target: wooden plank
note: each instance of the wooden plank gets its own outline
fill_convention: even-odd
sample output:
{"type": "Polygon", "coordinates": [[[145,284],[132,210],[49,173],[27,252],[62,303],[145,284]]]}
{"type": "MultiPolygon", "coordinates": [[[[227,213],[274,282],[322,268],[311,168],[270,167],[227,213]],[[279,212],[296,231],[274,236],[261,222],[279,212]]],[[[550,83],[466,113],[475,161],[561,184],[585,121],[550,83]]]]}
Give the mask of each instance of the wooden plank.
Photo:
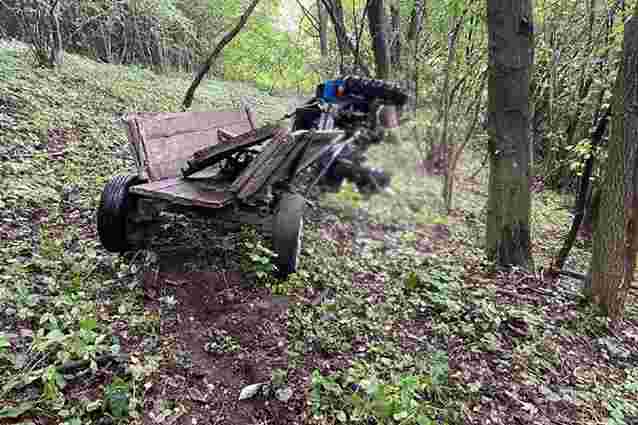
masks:
{"type": "Polygon", "coordinates": [[[238,199],[245,199],[257,193],[276,172],[287,162],[288,156],[296,147],[295,138],[288,136],[279,143],[275,142],[276,148],[270,157],[264,160],[259,162],[259,165],[241,188],[237,194],[238,199]]]}
{"type": "Polygon", "coordinates": [[[225,142],[207,147],[195,152],[191,158],[187,160],[187,168],[183,169],[183,175],[188,176],[227,157],[244,149],[261,143],[272,137],[276,137],[286,131],[275,125],[271,126],[266,126],[259,129],[247,132],[225,142]]]}
{"type": "Polygon", "coordinates": [[[149,139],[154,139],[166,137],[169,138],[182,133],[189,133],[202,131],[205,132],[213,128],[240,123],[245,123],[249,126],[247,115],[242,111],[213,111],[209,112],[190,112],[166,114],[159,115],[153,118],[140,119],[144,126],[144,135],[149,139]]]}
{"type": "Polygon", "coordinates": [[[137,189],[140,188],[145,191],[155,191],[170,187],[181,183],[181,179],[177,178],[169,178],[162,180],[133,186],[130,188],[130,192],[137,193],[137,189]]]}
{"type": "Polygon", "coordinates": [[[130,192],[140,195],[152,198],[167,200],[176,204],[187,206],[198,206],[210,208],[221,208],[231,203],[234,198],[232,194],[220,188],[211,187],[211,185],[196,181],[189,181],[178,178],[169,179],[133,186],[130,192]]]}
{"type": "Polygon", "coordinates": [[[222,111],[218,112],[153,113],[142,113],[130,114],[125,117],[129,139],[134,150],[140,176],[152,181],[179,176],[188,158],[195,152],[205,147],[219,143],[218,134],[219,129],[232,133],[240,134],[250,130],[251,126],[246,111],[222,111]]]}
{"type": "MultiPolygon", "coordinates": [[[[154,179],[162,178],[175,177],[181,174],[181,170],[185,167],[192,154],[206,147],[218,145],[217,127],[207,132],[182,133],[168,138],[154,140],[149,143],[145,143],[150,173],[154,179]]],[[[241,132],[247,128],[246,122],[223,127],[226,129],[236,132],[241,132]]]]}
{"type": "Polygon", "coordinates": [[[229,189],[232,192],[238,193],[260,166],[265,161],[269,159],[277,150],[280,143],[287,137],[287,133],[281,133],[274,137],[264,148],[260,153],[237,178],[231,185],[229,189]]]}

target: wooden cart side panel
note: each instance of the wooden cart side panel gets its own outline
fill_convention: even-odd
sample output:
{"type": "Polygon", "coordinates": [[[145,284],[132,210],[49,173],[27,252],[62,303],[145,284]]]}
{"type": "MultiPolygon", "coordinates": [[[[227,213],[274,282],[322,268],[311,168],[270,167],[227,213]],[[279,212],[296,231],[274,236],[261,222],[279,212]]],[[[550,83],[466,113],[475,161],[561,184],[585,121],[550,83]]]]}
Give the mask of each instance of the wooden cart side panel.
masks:
{"type": "Polygon", "coordinates": [[[175,177],[181,174],[181,170],[193,153],[207,146],[219,143],[218,130],[223,129],[236,134],[241,134],[251,130],[251,125],[246,110],[239,111],[203,112],[169,113],[141,113],[129,115],[126,120],[129,133],[129,140],[133,147],[140,172],[140,176],[146,177],[152,181],[175,177]]]}
{"type": "MultiPolygon", "coordinates": [[[[218,144],[220,142],[218,137],[217,130],[220,126],[206,131],[176,134],[171,137],[160,138],[156,139],[146,139],[144,144],[148,159],[148,171],[152,180],[156,180],[175,177],[181,175],[181,170],[187,165],[186,161],[191,158],[193,153],[205,147],[218,144]]],[[[243,133],[248,130],[249,125],[245,122],[240,122],[227,125],[223,125],[223,128],[235,133],[243,133]]]]}
{"type": "Polygon", "coordinates": [[[145,138],[152,140],[163,137],[171,137],[183,133],[200,132],[229,125],[240,122],[245,122],[248,128],[250,125],[247,114],[243,111],[217,111],[213,112],[189,112],[160,116],[159,118],[143,119],[145,138]]]}
{"type": "Polygon", "coordinates": [[[198,206],[210,208],[222,208],[232,202],[233,198],[232,194],[220,188],[211,187],[196,181],[189,181],[178,178],[169,178],[164,180],[133,186],[130,192],[140,195],[155,199],[160,199],[184,206],[198,206]]]}
{"type": "Polygon", "coordinates": [[[126,131],[130,149],[135,161],[139,178],[144,180],[148,178],[147,171],[145,165],[145,155],[143,151],[143,147],[140,141],[141,136],[140,136],[136,121],[132,120],[127,117],[123,120],[126,131]]]}

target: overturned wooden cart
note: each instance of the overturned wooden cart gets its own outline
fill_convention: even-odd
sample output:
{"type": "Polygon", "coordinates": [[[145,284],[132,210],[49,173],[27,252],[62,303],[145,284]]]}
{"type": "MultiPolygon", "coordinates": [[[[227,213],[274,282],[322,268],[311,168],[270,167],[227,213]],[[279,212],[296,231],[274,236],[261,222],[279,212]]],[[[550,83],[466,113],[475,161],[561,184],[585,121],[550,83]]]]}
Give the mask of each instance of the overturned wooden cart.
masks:
{"type": "Polygon", "coordinates": [[[112,252],[125,252],[142,247],[154,233],[153,225],[162,210],[195,212],[214,216],[228,230],[237,230],[241,225],[248,224],[256,226],[264,233],[271,236],[276,257],[275,262],[281,276],[296,272],[301,248],[303,231],[303,215],[306,201],[295,185],[295,179],[299,172],[319,157],[331,143],[334,133],[328,137],[304,137],[304,132],[290,133],[279,125],[267,125],[256,129],[254,117],[247,108],[239,111],[129,114],[124,119],[130,144],[137,166],[137,173],[114,176],[104,187],[97,214],[98,234],[103,247],[112,252]]]}
{"type": "Polygon", "coordinates": [[[383,127],[392,128],[398,126],[397,119],[385,119],[380,127],[378,116],[393,117],[394,111],[406,103],[407,95],[389,82],[353,77],[337,80],[329,80],[317,86],[316,97],[295,110],[294,131],[290,132],[278,124],[256,127],[254,115],[246,108],[238,111],[128,114],[124,120],[137,168],[136,174],[116,176],[109,181],[103,191],[98,211],[98,233],[103,246],[111,252],[124,252],[138,247],[150,238],[149,224],[165,209],[194,212],[213,216],[229,230],[235,230],[244,224],[257,225],[264,234],[271,235],[279,274],[284,277],[297,270],[303,237],[303,214],[307,202],[305,196],[318,183],[337,191],[345,179],[355,183],[359,191],[368,195],[382,192],[390,186],[390,176],[381,170],[364,166],[365,150],[371,145],[383,141],[383,127]]]}

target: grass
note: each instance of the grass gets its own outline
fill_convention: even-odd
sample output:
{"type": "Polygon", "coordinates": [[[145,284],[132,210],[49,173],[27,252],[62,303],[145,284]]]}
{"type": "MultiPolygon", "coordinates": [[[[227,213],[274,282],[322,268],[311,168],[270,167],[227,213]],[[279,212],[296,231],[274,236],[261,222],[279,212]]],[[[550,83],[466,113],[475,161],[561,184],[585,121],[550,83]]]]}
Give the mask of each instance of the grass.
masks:
{"type": "MultiPolygon", "coordinates": [[[[302,398],[306,423],[450,424],[483,423],[493,414],[506,424],[514,417],[520,422],[629,424],[638,414],[637,303],[630,301],[625,321],[612,332],[607,321],[581,302],[576,281],[564,281],[551,285],[524,271],[494,272],[483,255],[486,173],[482,172],[475,181],[460,178],[453,215],[440,214],[440,178],[418,175],[413,142],[406,133],[401,147],[377,147],[371,161],[393,172],[395,196],[364,200],[350,187],[323,200],[323,219],[308,225],[302,270],[285,282],[262,281],[274,293],[291,299],[287,314],[287,375],[301,374],[307,378],[305,387],[293,388],[294,396],[302,398]],[[309,302],[320,293],[329,294],[320,302],[309,302]]],[[[178,76],[159,76],[141,68],[105,65],[67,54],[64,67],[54,71],[33,68],[27,52],[0,48],[0,331],[0,419],[24,420],[47,417],[64,424],[99,423],[106,416],[119,423],[141,423],[148,410],[145,389],[169,356],[160,315],[145,308],[142,273],[159,260],[151,250],[123,257],[107,254],[95,237],[94,212],[103,186],[110,176],[132,169],[123,130],[117,126],[117,116],[128,111],[176,111],[190,79],[178,76]],[[90,364],[77,370],[59,369],[84,358],[90,364]]],[[[533,218],[534,253],[537,266],[546,265],[559,246],[570,219],[563,198],[548,192],[534,195],[533,218]]],[[[201,86],[193,110],[237,108],[242,98],[251,97],[262,120],[283,116],[288,106],[283,99],[268,96],[246,84],[210,81],[201,86]]],[[[234,336],[221,333],[210,339],[230,355],[245,350],[234,336]]],[[[570,268],[585,271],[589,257],[584,243],[573,250],[570,268]]],[[[458,175],[467,177],[481,164],[474,154],[467,153],[458,175]]],[[[165,401],[162,417],[188,409],[175,401],[165,401]]],[[[264,250],[254,252],[244,267],[264,266],[264,250]]],[[[162,302],[173,307],[179,300],[163,295],[162,302]]]]}

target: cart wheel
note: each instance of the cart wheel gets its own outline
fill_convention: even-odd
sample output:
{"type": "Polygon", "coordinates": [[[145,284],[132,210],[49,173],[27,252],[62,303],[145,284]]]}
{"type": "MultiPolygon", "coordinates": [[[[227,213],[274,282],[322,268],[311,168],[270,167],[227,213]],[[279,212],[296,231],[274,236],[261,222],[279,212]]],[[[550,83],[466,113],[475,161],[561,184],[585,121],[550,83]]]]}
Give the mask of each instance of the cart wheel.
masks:
{"type": "Polygon", "coordinates": [[[106,250],[110,252],[124,252],[133,248],[127,239],[128,229],[127,230],[128,216],[129,212],[133,210],[134,204],[134,200],[129,195],[129,188],[140,181],[137,175],[119,175],[112,178],[105,187],[102,194],[97,215],[97,226],[99,238],[101,243],[106,250]]]}
{"type": "Polygon", "coordinates": [[[278,210],[274,219],[273,232],[273,247],[277,256],[275,260],[279,277],[284,278],[297,271],[298,264],[302,246],[303,232],[303,217],[306,201],[303,196],[296,194],[285,194],[279,202],[278,210]]]}

